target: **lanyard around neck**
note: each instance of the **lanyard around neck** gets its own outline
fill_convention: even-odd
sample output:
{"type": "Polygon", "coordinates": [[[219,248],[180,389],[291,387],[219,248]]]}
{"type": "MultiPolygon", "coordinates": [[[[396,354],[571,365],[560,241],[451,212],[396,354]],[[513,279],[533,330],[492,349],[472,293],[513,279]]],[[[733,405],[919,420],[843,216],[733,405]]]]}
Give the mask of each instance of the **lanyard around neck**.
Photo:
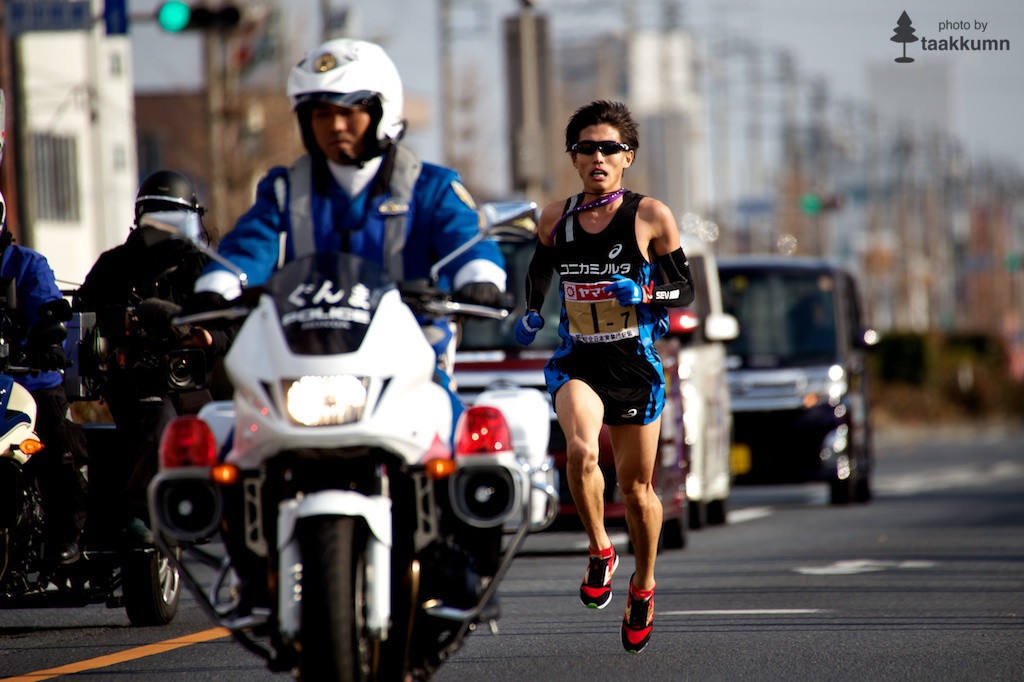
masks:
{"type": "Polygon", "coordinates": [[[560,217],[551,230],[549,237],[552,243],[554,243],[554,236],[558,226],[571,216],[586,210],[606,205],[613,202],[621,197],[628,191],[624,187],[602,196],[595,200],[582,204],[570,209],[560,217]]]}

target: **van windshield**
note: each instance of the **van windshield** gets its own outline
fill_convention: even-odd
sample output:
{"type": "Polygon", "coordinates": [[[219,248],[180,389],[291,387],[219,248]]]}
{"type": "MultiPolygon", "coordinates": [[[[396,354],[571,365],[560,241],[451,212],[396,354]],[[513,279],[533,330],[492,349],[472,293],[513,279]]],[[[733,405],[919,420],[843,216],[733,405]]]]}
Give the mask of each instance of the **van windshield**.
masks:
{"type": "Polygon", "coordinates": [[[743,367],[781,367],[834,362],[838,355],[835,305],[836,287],[835,277],[822,270],[720,266],[724,310],[739,319],[740,335],[726,344],[727,354],[738,359],[743,367]]]}
{"type": "MultiPolygon", "coordinates": [[[[464,318],[459,351],[502,349],[527,349],[516,342],[513,333],[514,326],[523,315],[526,274],[535,249],[535,241],[523,242],[503,242],[499,244],[506,261],[507,289],[516,296],[516,309],[504,320],[492,320],[477,318],[464,318]]],[[[560,304],[558,290],[558,276],[554,274],[552,285],[547,293],[542,311],[545,321],[544,326],[528,349],[532,350],[551,350],[557,348],[560,342],[558,331],[560,304]]]]}

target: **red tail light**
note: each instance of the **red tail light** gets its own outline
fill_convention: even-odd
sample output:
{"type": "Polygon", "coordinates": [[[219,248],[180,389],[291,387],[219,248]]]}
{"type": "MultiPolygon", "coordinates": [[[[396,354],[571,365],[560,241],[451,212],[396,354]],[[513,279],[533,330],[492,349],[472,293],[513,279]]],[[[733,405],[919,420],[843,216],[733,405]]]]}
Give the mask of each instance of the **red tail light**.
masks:
{"type": "Polygon", "coordinates": [[[160,444],[160,467],[166,469],[196,466],[203,467],[213,466],[217,459],[216,443],[212,430],[204,421],[195,417],[179,417],[168,424],[163,433],[160,444]]]}
{"type": "Polygon", "coordinates": [[[695,313],[689,309],[680,309],[670,311],[669,318],[669,333],[684,334],[694,331],[699,325],[699,319],[695,313]]]}
{"type": "Polygon", "coordinates": [[[503,416],[497,408],[485,406],[478,406],[467,409],[460,418],[456,438],[456,456],[495,454],[513,450],[510,430],[503,416]]]}

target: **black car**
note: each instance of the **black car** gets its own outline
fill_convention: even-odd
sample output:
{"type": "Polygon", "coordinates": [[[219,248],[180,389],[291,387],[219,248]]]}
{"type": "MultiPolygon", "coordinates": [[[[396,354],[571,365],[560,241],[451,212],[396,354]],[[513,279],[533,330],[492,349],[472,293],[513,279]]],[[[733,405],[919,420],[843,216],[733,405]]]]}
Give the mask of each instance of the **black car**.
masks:
{"type": "Polygon", "coordinates": [[[875,335],[863,325],[856,281],[852,273],[831,260],[780,256],[738,256],[718,259],[724,310],[739,319],[740,334],[726,345],[729,387],[734,426],[734,470],[736,484],[823,481],[830,483],[832,503],[867,502],[871,496],[872,443],[869,410],[866,350],[875,335]]]}

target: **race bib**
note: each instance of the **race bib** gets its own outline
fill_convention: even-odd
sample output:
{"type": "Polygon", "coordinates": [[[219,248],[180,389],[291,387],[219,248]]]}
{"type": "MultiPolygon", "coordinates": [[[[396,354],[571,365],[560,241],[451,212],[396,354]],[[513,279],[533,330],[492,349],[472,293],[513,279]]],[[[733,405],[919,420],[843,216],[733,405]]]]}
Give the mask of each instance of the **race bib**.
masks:
{"type": "Polygon", "coordinates": [[[563,282],[564,302],[569,325],[569,333],[573,339],[583,343],[606,343],[640,336],[634,307],[621,307],[614,295],[602,290],[612,282],[581,283],[563,282]]]}

